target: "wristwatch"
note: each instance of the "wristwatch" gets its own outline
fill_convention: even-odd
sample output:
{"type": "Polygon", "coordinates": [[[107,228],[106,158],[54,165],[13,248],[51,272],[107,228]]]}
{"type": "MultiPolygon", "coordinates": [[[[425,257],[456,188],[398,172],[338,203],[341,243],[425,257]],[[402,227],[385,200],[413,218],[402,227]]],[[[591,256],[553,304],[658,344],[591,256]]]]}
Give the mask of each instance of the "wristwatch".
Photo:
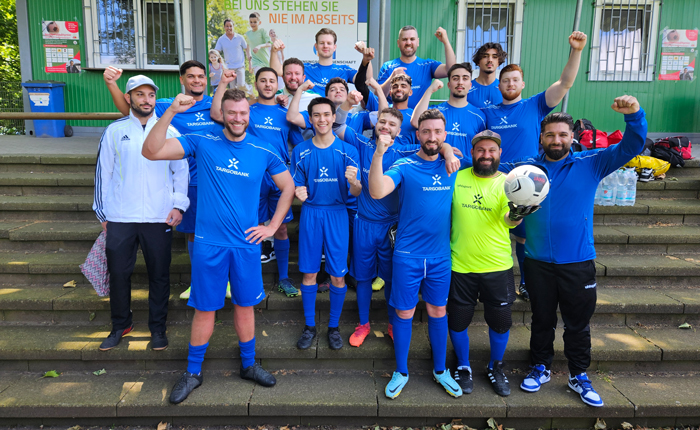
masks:
{"type": "Polygon", "coordinates": [[[182,214],[186,213],[185,212],[183,209],[177,208],[180,213],[182,214]]]}

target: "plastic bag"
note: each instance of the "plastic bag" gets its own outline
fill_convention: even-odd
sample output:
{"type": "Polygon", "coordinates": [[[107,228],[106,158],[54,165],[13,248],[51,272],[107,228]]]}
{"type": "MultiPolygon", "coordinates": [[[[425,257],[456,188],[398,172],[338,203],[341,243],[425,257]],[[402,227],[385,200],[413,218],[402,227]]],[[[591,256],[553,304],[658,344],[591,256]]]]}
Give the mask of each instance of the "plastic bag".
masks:
{"type": "Polygon", "coordinates": [[[104,297],[109,296],[110,290],[110,275],[107,268],[106,247],[106,233],[102,231],[95,242],[84,263],[80,267],[83,274],[93,286],[99,297],[104,297]]]}
{"type": "Polygon", "coordinates": [[[636,156],[625,165],[625,167],[630,167],[635,168],[636,172],[640,175],[642,169],[647,168],[652,169],[654,177],[664,174],[668,171],[671,166],[669,162],[656,158],[649,156],[636,156]]]}

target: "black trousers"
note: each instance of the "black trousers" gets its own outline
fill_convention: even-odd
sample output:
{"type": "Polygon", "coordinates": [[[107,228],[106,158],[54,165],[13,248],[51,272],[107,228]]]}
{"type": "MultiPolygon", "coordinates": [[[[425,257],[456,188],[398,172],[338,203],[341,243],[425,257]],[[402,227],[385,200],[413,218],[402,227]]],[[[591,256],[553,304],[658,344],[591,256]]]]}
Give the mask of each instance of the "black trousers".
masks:
{"type": "Polygon", "coordinates": [[[543,364],[549,369],[553,360],[555,331],[557,323],[557,307],[558,305],[564,324],[564,352],[567,359],[570,373],[576,375],[586,371],[591,362],[591,340],[589,323],[596,307],[596,291],[595,264],[593,260],[578,263],[562,264],[548,263],[525,258],[525,282],[530,295],[532,314],[530,349],[532,365],[543,364]]]}
{"type": "Polygon", "coordinates": [[[131,294],[131,276],[133,272],[137,255],[137,246],[141,246],[147,269],[149,281],[149,328],[151,333],[164,332],[166,327],[170,289],[170,267],[171,259],[172,227],[164,223],[124,223],[108,222],[107,227],[106,250],[107,263],[110,276],[110,300],[112,324],[112,330],[122,330],[132,325],[132,313],[130,308],[131,294]]]}

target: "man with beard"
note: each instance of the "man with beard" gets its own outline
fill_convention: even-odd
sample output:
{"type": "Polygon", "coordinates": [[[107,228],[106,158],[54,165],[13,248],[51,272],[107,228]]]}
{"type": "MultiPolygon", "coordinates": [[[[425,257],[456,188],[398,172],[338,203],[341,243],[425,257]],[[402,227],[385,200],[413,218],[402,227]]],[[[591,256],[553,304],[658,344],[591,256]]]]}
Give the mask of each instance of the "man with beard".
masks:
{"type": "Polygon", "coordinates": [[[187,370],[173,387],[170,397],[171,403],[181,403],[203,380],[201,369],[208,343],[214,328],[216,311],[224,307],[227,281],[231,284],[232,300],[234,307],[233,323],[237,333],[241,360],[240,376],[264,386],[273,386],[277,381],[255,361],[255,319],[253,306],[265,298],[259,245],[263,238],[274,235],[288,212],[293,198],[294,188],[291,176],[284,163],[271,146],[247,133],[250,107],[243,91],[236,89],[224,91],[221,106],[225,129],[205,134],[192,134],[170,140],[164,133],[172,118],[195,104],[194,98],[182,94],[178,95],[144,142],[142,153],[147,159],[177,159],[194,155],[198,160],[201,176],[199,198],[208,203],[197,216],[192,290],[188,305],[195,308],[190,339],[187,370]],[[269,226],[258,226],[258,210],[260,189],[267,171],[282,193],[269,226]]]}
{"type": "MultiPolygon", "coordinates": [[[[250,106],[250,122],[252,126],[247,130],[252,136],[270,144],[277,154],[288,167],[290,160],[287,143],[291,125],[286,120],[286,109],[279,106],[275,100],[275,95],[277,91],[277,73],[271,67],[261,67],[256,74],[256,88],[258,92],[257,102],[250,106]]],[[[288,272],[290,244],[286,224],[293,220],[291,206],[281,225],[274,235],[274,250],[273,255],[277,262],[279,280],[277,289],[288,297],[294,297],[298,295],[298,291],[289,277],[288,272]]],[[[270,175],[266,173],[261,189],[259,209],[259,221],[262,225],[273,217],[282,192],[276,186],[270,175]]],[[[214,95],[212,106],[211,115],[214,120],[222,122],[221,103],[223,95],[214,95]]],[[[222,94],[233,77],[224,73],[221,78],[219,86],[222,94]]]]}
{"type": "MultiPolygon", "coordinates": [[[[460,63],[452,66],[448,72],[448,88],[450,92],[448,101],[436,106],[445,117],[448,125],[446,129],[446,139],[453,147],[457,148],[464,154],[470,154],[471,140],[476,134],[486,129],[486,124],[484,116],[480,109],[470,104],[467,100],[467,95],[471,85],[471,63],[460,63]]],[[[443,86],[442,82],[435,79],[414,110],[411,122],[413,126],[417,127],[419,117],[429,106],[431,96],[443,86]]]]}
{"type": "Polygon", "coordinates": [[[509,230],[522,222],[522,216],[514,212],[512,216],[504,189],[505,174],[498,172],[501,140],[499,134],[486,130],[476,135],[472,140],[471,154],[474,166],[458,173],[453,194],[451,239],[452,275],[447,308],[449,331],[458,361],[454,376],[465,394],[471,393],[473,388],[472,373],[469,360],[469,343],[468,328],[473,317],[477,300],[484,303],[484,316],[489,327],[491,357],[486,370],[494,391],[501,396],[508,396],[510,392],[509,382],[503,371],[503,359],[512,323],[511,306],[515,299],[513,271],[509,230]]]}
{"type": "MultiPolygon", "coordinates": [[[[198,133],[205,133],[209,131],[217,131],[222,128],[212,120],[210,114],[212,97],[206,94],[207,77],[205,66],[197,61],[191,60],[183,63],[179,69],[180,81],[184,88],[184,94],[192,97],[195,101],[194,106],[174,118],[171,125],[181,134],[198,133]]],[[[196,161],[194,157],[188,157],[189,171],[189,180],[188,197],[190,201],[190,208],[183,214],[182,221],[177,230],[186,234],[189,255],[192,259],[193,252],[195,224],[197,209],[197,185],[198,181],[196,161]]],[[[124,101],[124,97],[116,82],[122,74],[123,70],[109,66],[104,73],[104,79],[116,108],[126,116],[129,112],[129,107],[124,101]]],[[[155,110],[156,116],[161,117],[173,102],[173,98],[156,99],[155,110]]],[[[190,287],[180,295],[180,299],[189,299],[190,287]]],[[[227,295],[230,299],[230,291],[227,295]]],[[[232,70],[227,73],[234,73],[232,70]]]]}
{"type": "Polygon", "coordinates": [[[347,272],[349,233],[349,224],[347,208],[348,195],[357,197],[361,191],[361,183],[358,177],[358,155],[356,149],[336,137],[332,130],[336,111],[335,102],[323,97],[312,100],[308,107],[315,136],[295,147],[293,154],[293,176],[296,188],[295,195],[303,203],[299,227],[299,269],[303,274],[301,289],[305,323],[302,334],[297,343],[298,349],[308,349],[317,335],[315,320],[316,316],[317,275],[320,269],[322,252],[325,251],[326,271],[331,275],[330,300],[330,313],[327,336],[330,348],[336,350],[344,346],[338,327],[347,288],[344,277],[347,272]]]}
{"type": "Polygon", "coordinates": [[[383,157],[392,142],[386,138],[380,139],[372,159],[368,180],[372,199],[382,199],[398,188],[399,201],[398,222],[393,258],[392,288],[389,304],[396,309],[396,316],[393,321],[394,348],[397,368],[385,389],[385,396],[395,399],[408,381],[408,357],[412,332],[412,322],[420,292],[425,301],[428,315],[428,330],[434,366],[433,377],[451,396],[458,397],[462,395],[462,391],[445,366],[448,329],[446,309],[450,283],[450,270],[451,266],[449,242],[450,228],[450,212],[454,182],[457,175],[445,176],[446,160],[438,155],[445,140],[445,119],[438,109],[429,109],[419,117],[417,136],[421,143],[421,149],[415,154],[399,160],[385,173],[383,169],[383,157]]]}
{"type": "MultiPolygon", "coordinates": [[[[282,77],[284,82],[284,86],[278,94],[277,101],[287,109],[291,101],[301,84],[306,81],[304,63],[299,59],[292,57],[284,61],[282,68],[283,72],[282,77]]],[[[299,107],[300,111],[306,111],[309,103],[315,98],[321,96],[310,91],[307,91],[302,94],[299,107]]],[[[297,144],[306,139],[301,139],[297,144]]]]}
{"type": "Polygon", "coordinates": [[[507,55],[499,43],[488,42],[483,45],[477,50],[473,56],[472,61],[479,69],[479,74],[477,78],[472,81],[472,87],[469,91],[467,98],[469,103],[479,108],[483,108],[490,105],[502,103],[503,99],[499,87],[499,81],[496,77],[495,73],[499,66],[505,62],[507,55]]]}
{"type": "Polygon", "coordinates": [[[404,73],[412,77],[414,82],[413,93],[409,98],[408,107],[415,108],[433,79],[445,78],[449,69],[456,63],[456,58],[446,31],[441,26],[436,30],[435,36],[444,46],[446,65],[434,60],[418,58],[416,54],[420,42],[415,26],[408,25],[403,27],[399,32],[397,43],[401,54],[399,58],[384,63],[380,69],[377,81],[383,86],[385,96],[390,93],[391,78],[399,73],[404,73]]]}
{"type": "Polygon", "coordinates": [[[591,358],[591,339],[589,323],[596,306],[595,251],[593,233],[593,206],[596,188],[602,179],[622,166],[643,150],[647,132],[647,122],[636,98],[629,96],[622,96],[615,99],[612,105],[613,111],[624,114],[626,127],[622,141],[605,149],[574,153],[570,149],[573,136],[573,119],[567,113],[555,113],[546,117],[541,124],[543,154],[502,164],[502,170],[507,172],[523,164],[534,164],[547,172],[550,185],[548,196],[541,204],[541,209],[525,219],[524,223],[529,239],[526,244],[525,275],[531,298],[532,318],[530,343],[531,371],[520,385],[524,391],[535,392],[550,379],[558,307],[564,324],[564,354],[568,360],[569,376],[568,386],[577,393],[585,404],[597,407],[603,406],[603,401],[593,388],[586,374],[591,358]]]}
{"type": "MultiPolygon", "coordinates": [[[[122,337],[133,330],[132,313],[130,309],[131,293],[131,276],[137,256],[137,247],[141,246],[149,277],[149,326],[152,350],[162,350],[167,348],[166,323],[170,290],[170,273],[172,229],[182,221],[181,212],[187,210],[189,203],[187,196],[187,164],[185,160],[151,162],[141,156],[141,147],[145,137],[155,125],[158,119],[153,113],[158,88],[149,77],[139,75],[128,79],[124,102],[131,107],[129,115],[112,123],[104,132],[100,141],[95,176],[95,190],[93,208],[106,234],[106,253],[108,269],[110,273],[110,304],[112,324],[111,332],[98,348],[104,352],[118,346],[122,337]]],[[[174,128],[165,127],[162,132],[169,137],[180,136],[174,128]]]]}
{"type": "MultiPolygon", "coordinates": [[[[521,94],[525,86],[524,73],[518,65],[510,64],[501,70],[499,88],[503,97],[502,103],[485,107],[482,111],[485,116],[488,129],[499,133],[503,138],[502,155],[503,162],[509,162],[515,159],[536,155],[539,149],[540,123],[544,117],[554,109],[573,85],[578,71],[582,51],[585,46],[587,37],[583,32],[573,31],[568,40],[572,50],[559,80],[554,83],[545,91],[527,99],[522,99],[521,94]]],[[[521,274],[519,293],[523,299],[529,300],[529,295],[525,285],[524,266],[526,234],[522,224],[511,231],[516,241],[516,254],[521,274]]]]}

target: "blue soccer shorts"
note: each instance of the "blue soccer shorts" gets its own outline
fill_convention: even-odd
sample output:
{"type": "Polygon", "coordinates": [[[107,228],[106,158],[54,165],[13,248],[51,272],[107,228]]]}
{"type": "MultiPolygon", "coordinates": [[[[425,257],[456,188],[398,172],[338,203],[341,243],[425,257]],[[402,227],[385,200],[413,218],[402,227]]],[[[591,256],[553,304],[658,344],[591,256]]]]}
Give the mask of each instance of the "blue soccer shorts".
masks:
{"type": "MultiPolygon", "coordinates": [[[[262,180],[259,204],[259,223],[262,224],[272,219],[276,210],[279,199],[281,196],[281,192],[268,172],[266,172],[262,180]]],[[[288,223],[293,220],[292,208],[291,205],[282,223],[288,223]]]]}
{"type": "Polygon", "coordinates": [[[353,232],[353,255],[351,261],[350,271],[357,281],[366,281],[373,280],[377,275],[386,280],[391,279],[393,250],[389,238],[389,230],[396,222],[386,223],[377,223],[364,220],[360,217],[356,217],[353,232]]]}
{"type": "Polygon", "coordinates": [[[188,196],[190,203],[188,208],[183,215],[181,223],[176,227],[176,231],[184,233],[195,233],[195,226],[197,207],[197,186],[191,186],[191,184],[188,188],[188,196]]]}
{"type": "Polygon", "coordinates": [[[394,254],[393,260],[392,286],[390,304],[398,310],[409,310],[415,308],[419,301],[419,291],[425,302],[434,306],[446,306],[449,294],[451,277],[451,256],[432,258],[408,258],[394,254]]]}
{"type": "Polygon", "coordinates": [[[325,256],[326,272],[335,277],[343,277],[348,271],[347,264],[349,240],[349,226],[348,215],[345,207],[323,209],[303,204],[300,220],[299,233],[299,270],[303,273],[318,273],[320,269],[322,252],[325,256]]]}
{"type": "Polygon", "coordinates": [[[266,298],[262,280],[262,270],[259,246],[243,247],[224,247],[206,244],[195,240],[192,258],[192,288],[188,305],[200,311],[215,311],[224,308],[227,284],[231,283],[232,303],[243,307],[254,306],[266,298]]]}

